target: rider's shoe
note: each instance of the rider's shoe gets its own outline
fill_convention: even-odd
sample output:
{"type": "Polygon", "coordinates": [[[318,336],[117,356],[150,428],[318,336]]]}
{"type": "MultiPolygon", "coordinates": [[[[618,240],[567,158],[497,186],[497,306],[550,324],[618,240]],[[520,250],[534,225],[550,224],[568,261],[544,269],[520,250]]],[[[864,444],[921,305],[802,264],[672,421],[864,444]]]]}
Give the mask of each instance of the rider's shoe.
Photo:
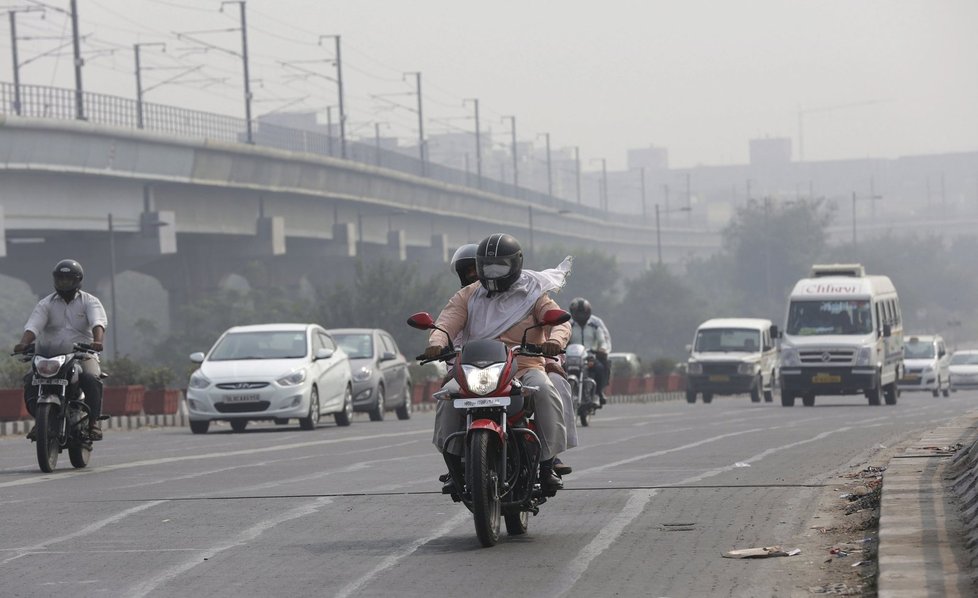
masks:
{"type": "Polygon", "coordinates": [[[604,406],[607,402],[606,398],[605,397],[602,392],[602,394],[599,394],[599,402],[600,406],[604,406]]]}
{"type": "Polygon", "coordinates": [[[32,441],[36,441],[37,429],[37,427],[35,423],[25,437],[27,438],[27,439],[32,441]]]}
{"type": "Polygon", "coordinates": [[[540,472],[539,481],[543,490],[555,491],[563,488],[563,484],[559,476],[554,473],[554,458],[540,463],[540,472]]]}
{"type": "Polygon", "coordinates": [[[563,476],[572,473],[572,467],[562,462],[559,458],[555,457],[554,460],[553,469],[554,473],[559,476],[563,476]]]}
{"type": "Polygon", "coordinates": [[[97,421],[92,423],[89,429],[88,435],[90,440],[95,441],[99,441],[103,439],[103,435],[102,430],[100,425],[97,421]]]}

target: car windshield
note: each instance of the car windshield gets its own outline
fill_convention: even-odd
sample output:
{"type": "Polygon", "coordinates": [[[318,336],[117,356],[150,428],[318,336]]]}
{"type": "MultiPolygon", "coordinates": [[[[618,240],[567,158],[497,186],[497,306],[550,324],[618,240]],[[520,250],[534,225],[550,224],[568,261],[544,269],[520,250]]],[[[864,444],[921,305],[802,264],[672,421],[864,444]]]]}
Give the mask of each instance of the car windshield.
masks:
{"type": "Polygon", "coordinates": [[[916,341],[912,339],[904,344],[904,358],[909,359],[932,359],[935,355],[933,343],[929,341],[916,341]]]}
{"type": "Polygon", "coordinates": [[[354,334],[334,334],[332,335],[337,343],[351,359],[368,358],[372,357],[374,353],[372,335],[368,333],[358,333],[354,334]]]}
{"type": "Polygon", "coordinates": [[[695,344],[695,351],[700,352],[757,352],[760,347],[760,334],[759,330],[731,328],[727,329],[707,329],[698,331],[695,344]]]}
{"type": "Polygon", "coordinates": [[[950,365],[978,365],[978,353],[958,353],[953,355],[950,361],[950,365]]]}
{"type": "Polygon", "coordinates": [[[794,301],[790,303],[786,330],[787,334],[802,336],[827,335],[863,335],[873,332],[872,314],[869,300],[826,300],[824,301],[794,301]]]}
{"type": "Polygon", "coordinates": [[[211,353],[209,360],[214,361],[275,359],[286,359],[301,358],[307,355],[306,333],[302,330],[296,331],[272,331],[262,331],[231,333],[224,336],[211,353]]]}

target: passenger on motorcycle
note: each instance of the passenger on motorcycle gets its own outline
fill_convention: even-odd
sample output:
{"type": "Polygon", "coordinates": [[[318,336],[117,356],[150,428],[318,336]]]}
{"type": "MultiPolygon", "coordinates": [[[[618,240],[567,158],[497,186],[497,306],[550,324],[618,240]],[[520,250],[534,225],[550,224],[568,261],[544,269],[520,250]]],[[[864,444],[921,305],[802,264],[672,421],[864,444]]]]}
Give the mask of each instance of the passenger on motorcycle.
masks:
{"type": "Polygon", "coordinates": [[[569,311],[573,319],[572,342],[581,343],[584,347],[593,352],[597,358],[597,362],[592,370],[592,374],[596,382],[600,405],[607,404],[603,389],[608,385],[610,372],[607,357],[610,347],[610,341],[603,323],[597,317],[592,315],[590,302],[582,297],[577,297],[572,300],[569,306],[569,311]]]}
{"type": "Polygon", "coordinates": [[[455,252],[451,260],[451,268],[458,276],[462,287],[478,282],[478,277],[476,265],[476,253],[479,245],[473,243],[460,246],[455,252]]]}
{"type": "MultiPolygon", "coordinates": [[[[567,274],[558,270],[556,274],[524,271],[522,250],[518,241],[509,234],[498,233],[489,236],[478,245],[475,259],[480,285],[469,284],[457,292],[439,314],[436,324],[448,332],[448,337],[439,330],[432,331],[424,356],[430,359],[442,354],[448,345],[448,338],[458,339],[460,346],[471,340],[499,339],[511,347],[519,345],[525,330],[541,321],[546,311],[560,308],[548,294],[562,287],[567,274]]],[[[559,489],[563,485],[553,471],[554,457],[566,448],[566,433],[560,397],[544,370],[544,358],[520,356],[517,363],[517,375],[525,385],[539,388],[532,394],[537,432],[541,442],[540,469],[540,484],[549,489],[559,489]]],[[[464,414],[447,401],[437,403],[433,443],[440,452],[448,435],[464,429],[465,424],[464,414]]],[[[544,355],[555,356],[563,349],[570,335],[570,324],[563,324],[548,331],[538,328],[529,331],[526,342],[541,345],[544,355]]],[[[456,441],[450,444],[444,456],[450,467],[461,468],[462,446],[456,441]]]]}
{"type": "MultiPolygon", "coordinates": [[[[56,264],[53,274],[55,292],[39,301],[28,320],[21,338],[14,348],[14,353],[23,353],[28,346],[36,341],[35,354],[50,356],[71,353],[76,342],[90,345],[96,352],[103,349],[104,332],[107,325],[106,313],[99,299],[93,295],[81,290],[81,284],[84,274],[82,267],[75,259],[63,259],[56,264]]],[[[89,433],[91,440],[102,440],[102,432],[98,418],[101,413],[102,395],[101,372],[97,355],[93,355],[90,359],[78,360],[83,370],[79,377],[79,385],[91,410],[89,433]]],[[[24,398],[29,413],[34,417],[37,400],[38,387],[32,383],[33,374],[29,372],[24,378],[24,398]]],[[[29,439],[34,440],[36,433],[36,425],[28,434],[29,439]]]]}

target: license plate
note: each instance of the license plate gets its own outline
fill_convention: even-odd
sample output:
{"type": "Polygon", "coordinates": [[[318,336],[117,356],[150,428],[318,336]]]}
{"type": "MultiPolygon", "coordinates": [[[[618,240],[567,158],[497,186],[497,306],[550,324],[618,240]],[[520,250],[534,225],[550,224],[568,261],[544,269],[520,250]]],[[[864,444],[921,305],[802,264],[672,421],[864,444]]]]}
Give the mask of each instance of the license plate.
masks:
{"type": "Polygon", "coordinates": [[[510,405],[511,401],[510,397],[492,397],[490,398],[466,398],[454,400],[454,407],[462,409],[472,408],[493,407],[504,407],[510,405]]]}
{"type": "Polygon", "coordinates": [[[729,382],[730,380],[729,375],[710,375],[707,379],[711,382],[729,382]]]}
{"type": "Polygon", "coordinates": [[[227,395],[223,397],[223,402],[227,403],[250,402],[255,402],[259,400],[259,394],[246,394],[244,395],[227,395]]]}
{"type": "Polygon", "coordinates": [[[901,379],[904,381],[911,381],[915,382],[919,380],[921,375],[917,374],[907,374],[901,379]]]}
{"type": "Polygon", "coordinates": [[[814,383],[841,383],[842,379],[841,375],[835,375],[820,373],[813,376],[812,381],[814,383]]]}

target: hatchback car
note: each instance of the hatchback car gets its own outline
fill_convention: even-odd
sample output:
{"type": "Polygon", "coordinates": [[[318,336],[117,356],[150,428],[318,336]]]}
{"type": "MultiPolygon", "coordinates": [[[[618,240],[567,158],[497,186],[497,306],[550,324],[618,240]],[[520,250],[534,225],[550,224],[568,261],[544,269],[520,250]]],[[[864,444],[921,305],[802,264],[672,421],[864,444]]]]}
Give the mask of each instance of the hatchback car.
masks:
{"type": "Polygon", "coordinates": [[[353,378],[353,411],[368,413],[372,421],[383,421],[386,411],[394,411],[400,420],[410,419],[412,386],[407,362],[391,335],[382,329],[362,328],[343,329],[332,329],[328,331],[349,357],[353,378]]]}
{"type": "Polygon", "coordinates": [[[191,355],[190,360],[201,365],[190,377],[187,393],[187,402],[191,431],[196,434],[206,433],[212,421],[228,421],[234,432],[242,432],[251,420],[271,420],[283,425],[297,418],[302,429],[313,430],[324,414],[333,414],[338,426],[349,426],[352,414],[352,375],[347,355],[322,327],[314,324],[284,323],[232,327],[224,332],[207,354],[198,352],[191,355]]]}
{"type": "Polygon", "coordinates": [[[950,383],[952,392],[962,389],[971,389],[978,388],[978,350],[958,350],[951,356],[949,368],[950,372],[950,383]]]}
{"type": "Polygon", "coordinates": [[[942,396],[949,397],[950,389],[949,357],[943,338],[938,335],[918,335],[905,338],[903,354],[905,368],[903,376],[898,380],[898,386],[901,391],[930,391],[934,397],[942,396]]]}

